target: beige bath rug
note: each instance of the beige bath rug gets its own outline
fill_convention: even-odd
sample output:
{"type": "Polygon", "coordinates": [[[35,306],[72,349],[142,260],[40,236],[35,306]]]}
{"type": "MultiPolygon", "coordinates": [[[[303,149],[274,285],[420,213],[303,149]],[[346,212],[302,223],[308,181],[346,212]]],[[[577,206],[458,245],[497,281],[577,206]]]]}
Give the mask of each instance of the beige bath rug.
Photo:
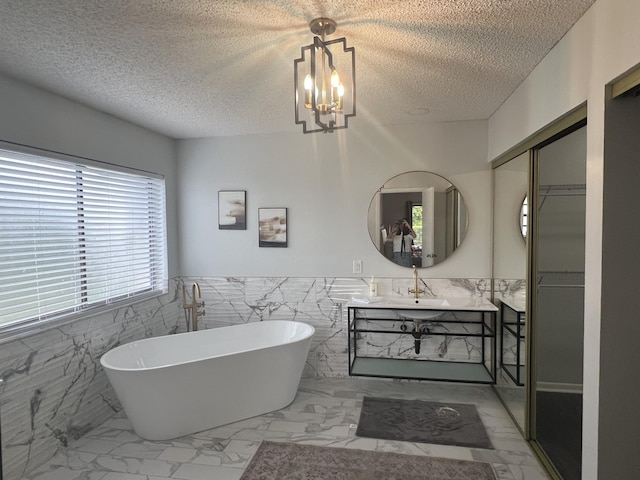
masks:
{"type": "Polygon", "coordinates": [[[385,452],[371,451],[263,441],[240,480],[412,480],[497,480],[492,466],[487,463],[385,452]]]}

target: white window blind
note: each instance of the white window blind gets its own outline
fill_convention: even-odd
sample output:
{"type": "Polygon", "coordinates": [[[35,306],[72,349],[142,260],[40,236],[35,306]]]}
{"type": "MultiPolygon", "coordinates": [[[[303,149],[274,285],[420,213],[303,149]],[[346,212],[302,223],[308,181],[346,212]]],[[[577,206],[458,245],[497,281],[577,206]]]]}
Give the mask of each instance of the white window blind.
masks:
{"type": "Polygon", "coordinates": [[[59,318],[68,314],[132,297],[167,290],[165,206],[164,179],[127,171],[104,168],[89,161],[81,163],[33,154],[0,149],[0,328],[23,323],[59,318]]]}

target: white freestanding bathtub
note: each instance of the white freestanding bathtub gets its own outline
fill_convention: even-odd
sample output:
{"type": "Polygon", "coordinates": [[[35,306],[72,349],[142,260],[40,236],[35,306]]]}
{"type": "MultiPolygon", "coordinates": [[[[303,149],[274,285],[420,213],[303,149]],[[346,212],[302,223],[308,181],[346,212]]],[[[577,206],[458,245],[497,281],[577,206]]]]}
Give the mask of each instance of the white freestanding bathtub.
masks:
{"type": "Polygon", "coordinates": [[[294,400],[315,330],[311,325],[293,321],[264,321],[146,339],[116,347],[103,355],[100,361],[117,396],[136,433],[141,437],[150,440],[164,440],[190,434],[283,408],[294,400]]]}

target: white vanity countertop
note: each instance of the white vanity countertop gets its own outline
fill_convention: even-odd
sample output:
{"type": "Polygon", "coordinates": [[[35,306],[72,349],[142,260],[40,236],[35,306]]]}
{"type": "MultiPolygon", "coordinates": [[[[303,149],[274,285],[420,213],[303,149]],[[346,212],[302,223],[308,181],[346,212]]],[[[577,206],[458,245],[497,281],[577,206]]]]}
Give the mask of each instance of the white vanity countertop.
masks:
{"type": "Polygon", "coordinates": [[[493,303],[486,299],[477,297],[453,297],[439,298],[435,299],[431,298],[419,297],[417,305],[412,297],[384,297],[380,300],[376,301],[368,301],[364,296],[362,300],[354,298],[352,302],[348,303],[347,307],[357,308],[386,309],[436,310],[443,311],[485,311],[496,312],[498,309],[493,303]]]}
{"type": "Polygon", "coordinates": [[[510,308],[519,313],[523,313],[526,311],[525,302],[524,298],[511,298],[509,299],[500,299],[501,302],[504,303],[510,307],[510,308]]]}

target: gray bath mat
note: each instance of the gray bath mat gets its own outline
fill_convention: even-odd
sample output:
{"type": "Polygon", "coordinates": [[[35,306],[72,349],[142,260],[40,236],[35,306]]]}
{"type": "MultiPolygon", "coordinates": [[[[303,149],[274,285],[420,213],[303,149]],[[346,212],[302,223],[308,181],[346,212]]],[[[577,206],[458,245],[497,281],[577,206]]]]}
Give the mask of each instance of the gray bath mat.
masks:
{"type": "Polygon", "coordinates": [[[489,463],[382,452],[263,441],[242,476],[240,480],[296,480],[311,479],[334,480],[362,480],[383,479],[408,480],[497,480],[493,468],[489,463]]]}
{"type": "Polygon", "coordinates": [[[356,436],[384,439],[460,446],[476,448],[493,448],[476,408],[475,405],[432,402],[417,400],[407,400],[364,397],[360,418],[356,432],[356,436]]]}

